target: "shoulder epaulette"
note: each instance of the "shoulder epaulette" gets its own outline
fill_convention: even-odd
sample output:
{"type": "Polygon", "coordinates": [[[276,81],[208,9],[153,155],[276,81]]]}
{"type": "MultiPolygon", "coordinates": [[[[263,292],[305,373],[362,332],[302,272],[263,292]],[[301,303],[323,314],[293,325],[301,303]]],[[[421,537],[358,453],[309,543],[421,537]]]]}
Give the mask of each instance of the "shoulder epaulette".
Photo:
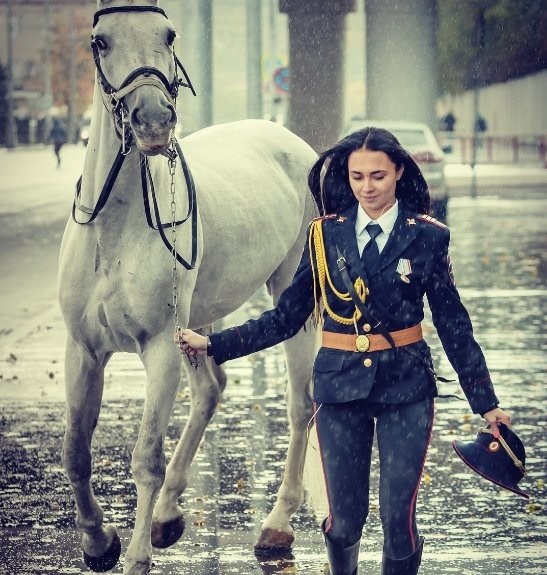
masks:
{"type": "Polygon", "coordinates": [[[312,221],[320,221],[337,217],[337,214],[330,214],[321,216],[318,217],[313,219],[312,221]]]}
{"type": "Polygon", "coordinates": [[[427,222],[436,226],[442,229],[447,229],[447,226],[438,220],[431,216],[426,214],[421,214],[416,217],[420,220],[427,222]]]}

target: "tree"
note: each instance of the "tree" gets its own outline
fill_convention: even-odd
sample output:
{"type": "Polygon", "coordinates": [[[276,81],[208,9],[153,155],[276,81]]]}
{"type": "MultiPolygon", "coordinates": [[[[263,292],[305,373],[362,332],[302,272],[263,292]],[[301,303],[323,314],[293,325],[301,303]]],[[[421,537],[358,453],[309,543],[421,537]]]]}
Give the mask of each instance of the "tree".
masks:
{"type": "Polygon", "coordinates": [[[92,99],[94,80],[94,66],[92,52],[90,46],[90,35],[88,17],[87,13],[76,12],[73,22],[62,19],[58,20],[52,32],[53,41],[51,47],[52,75],[52,88],[55,106],[69,108],[72,89],[75,89],[75,111],[78,116],[82,115],[91,103],[92,99]],[[70,58],[75,58],[75,85],[71,87],[70,58]],[[74,27],[71,34],[70,27],[74,27]]]}
{"type": "Polygon", "coordinates": [[[547,68],[547,12],[543,10],[544,0],[438,0],[439,23],[437,37],[439,53],[439,77],[441,90],[457,93],[474,87],[476,80],[479,87],[524,76],[547,68]],[[478,23],[482,17],[482,30],[477,29],[478,23]],[[481,48],[479,34],[485,44],[481,48]]]}

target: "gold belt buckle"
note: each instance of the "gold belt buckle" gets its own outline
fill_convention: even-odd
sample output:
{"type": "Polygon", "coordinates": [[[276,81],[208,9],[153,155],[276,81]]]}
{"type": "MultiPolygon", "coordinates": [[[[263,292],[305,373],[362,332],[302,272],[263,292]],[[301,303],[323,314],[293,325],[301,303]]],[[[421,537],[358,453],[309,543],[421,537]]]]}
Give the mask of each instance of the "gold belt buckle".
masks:
{"type": "Polygon", "coordinates": [[[365,335],[358,335],[355,342],[356,350],[360,352],[367,352],[370,346],[370,342],[369,338],[365,335]]]}

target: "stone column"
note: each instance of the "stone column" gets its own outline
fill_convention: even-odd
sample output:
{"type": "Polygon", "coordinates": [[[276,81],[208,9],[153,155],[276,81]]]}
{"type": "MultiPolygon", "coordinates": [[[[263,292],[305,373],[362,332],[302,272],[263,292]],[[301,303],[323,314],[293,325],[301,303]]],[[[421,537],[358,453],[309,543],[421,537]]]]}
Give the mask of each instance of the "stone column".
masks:
{"type": "Polygon", "coordinates": [[[262,0],[247,0],[247,64],[247,118],[262,118],[262,13],[261,6],[262,0]]]}
{"type": "Polygon", "coordinates": [[[178,30],[180,38],[177,42],[177,55],[188,73],[198,96],[193,96],[188,89],[180,88],[177,104],[177,112],[183,127],[183,133],[187,134],[213,124],[213,68],[212,57],[213,49],[212,26],[212,0],[185,0],[185,2],[167,0],[161,4],[178,30]]]}
{"type": "Polygon", "coordinates": [[[289,45],[290,89],[287,127],[304,139],[317,151],[322,151],[337,141],[343,123],[344,82],[344,27],[346,14],[355,10],[355,0],[279,0],[280,12],[289,14],[289,45]]]}
{"type": "Polygon", "coordinates": [[[396,0],[366,0],[365,4],[367,37],[366,41],[367,91],[367,117],[371,119],[384,120],[407,120],[426,122],[435,133],[437,129],[436,110],[437,86],[436,43],[436,0],[413,0],[412,2],[396,0]]]}
{"type": "Polygon", "coordinates": [[[7,106],[5,144],[6,148],[11,149],[15,148],[17,144],[17,134],[14,116],[13,83],[13,47],[14,25],[13,0],[7,0],[7,7],[6,29],[7,45],[7,87],[6,94],[7,106]]]}

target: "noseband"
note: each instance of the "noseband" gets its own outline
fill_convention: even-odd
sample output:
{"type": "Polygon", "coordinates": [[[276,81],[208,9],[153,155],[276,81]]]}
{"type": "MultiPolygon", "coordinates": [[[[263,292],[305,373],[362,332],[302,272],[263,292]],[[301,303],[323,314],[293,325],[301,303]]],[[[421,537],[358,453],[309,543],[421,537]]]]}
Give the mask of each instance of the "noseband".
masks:
{"type": "MultiPolygon", "coordinates": [[[[185,69],[173,50],[173,56],[175,72],[174,79],[171,83],[158,68],[146,66],[140,67],[130,73],[121,84],[119,88],[115,88],[107,79],[101,67],[99,49],[94,36],[92,34],[91,43],[94,60],[103,94],[103,102],[107,110],[113,115],[117,132],[122,142],[123,155],[129,153],[132,136],[131,131],[126,129],[128,124],[128,111],[124,101],[124,97],[139,87],[145,85],[154,86],[161,90],[172,106],[176,109],[176,99],[180,86],[190,89],[195,97],[196,93],[185,69]],[[184,80],[177,75],[179,69],[182,73],[184,80]]],[[[146,6],[107,7],[94,13],[93,28],[97,25],[100,17],[106,14],[132,12],[156,12],[167,18],[165,11],[158,7],[146,6]]]]}

